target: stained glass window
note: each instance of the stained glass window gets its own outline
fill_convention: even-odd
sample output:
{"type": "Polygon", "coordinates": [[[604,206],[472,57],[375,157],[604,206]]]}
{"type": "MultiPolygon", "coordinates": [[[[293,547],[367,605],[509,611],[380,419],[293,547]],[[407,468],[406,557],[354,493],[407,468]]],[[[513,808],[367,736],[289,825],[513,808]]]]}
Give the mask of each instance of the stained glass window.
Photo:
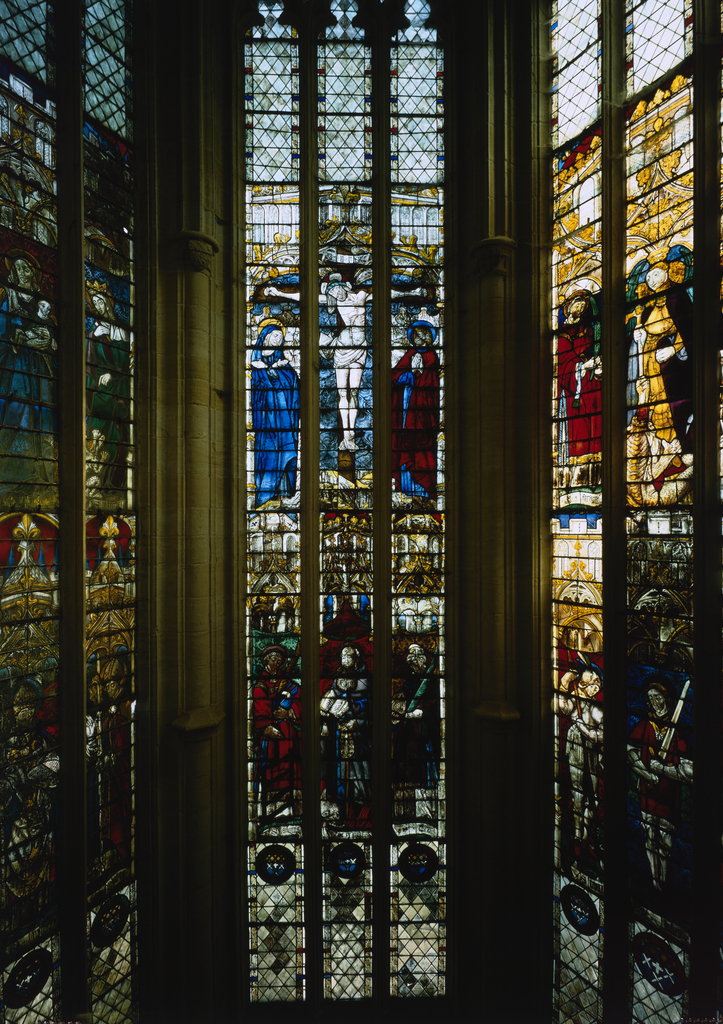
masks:
{"type": "Polygon", "coordinates": [[[57,415],[58,397],[58,258],[56,209],[54,63],[47,4],[39,3],[19,11],[14,3],[7,12],[13,32],[0,80],[0,165],[3,171],[0,192],[2,266],[0,338],[0,529],[2,537],[0,661],[3,726],[2,928],[6,939],[2,979],[5,1006],[29,1015],[18,1020],[56,1015],[60,1004],[60,946],[57,865],[60,806],[58,781],[62,763],[58,688],[60,595],[57,415]]]}
{"type": "Polygon", "coordinates": [[[134,836],[135,584],[134,412],[135,358],[133,263],[132,37],[130,5],[123,0],[88,1],[85,12],[85,115],[84,128],[86,339],[86,481],[87,539],[86,714],[88,801],[88,930],[91,1009],[96,1020],[109,1023],[134,1019],[137,1013],[135,922],[134,836]]]}
{"type": "Polygon", "coordinates": [[[248,890],[251,1000],[307,1000],[318,982],[307,972],[319,966],[322,999],[369,999],[375,970],[394,996],[436,995],[444,992],[444,686],[443,193],[443,54],[423,0],[408,1],[397,24],[380,6],[381,31],[353,0],[333,0],[325,18],[286,16],[283,3],[260,2],[258,24],[246,34],[247,416],[248,890]],[[392,920],[391,937],[372,912],[392,920]],[[383,726],[376,708],[390,709],[383,726]]]}
{"type": "Polygon", "coordinates": [[[701,327],[704,316],[717,323],[720,302],[693,280],[706,251],[692,227],[720,197],[702,189],[696,177],[712,171],[712,158],[700,169],[697,102],[720,122],[719,91],[693,96],[708,60],[699,41],[715,26],[702,14],[697,30],[688,0],[603,3],[597,16],[569,0],[558,0],[553,21],[554,95],[552,127],[554,224],[552,271],[552,453],[553,701],[555,729],[555,1020],[596,1021],[614,1005],[621,1019],[661,1023],[685,1018],[702,990],[689,987],[711,956],[711,933],[700,930],[703,888],[694,881],[694,864],[704,862],[703,839],[694,845],[695,822],[705,815],[696,791],[701,669],[708,646],[700,623],[708,559],[719,557],[720,539],[710,538],[712,472],[720,448],[715,421],[700,414],[719,384],[701,327]],[[613,934],[627,947],[626,995],[606,966],[621,950],[607,947],[613,934]],[[577,67],[578,90],[570,90],[571,68],[577,67]],[[694,579],[702,589],[694,617],[694,579]]]}
{"type": "Polygon", "coordinates": [[[0,4],[3,27],[0,66],[0,509],[0,700],[2,704],[2,925],[5,938],[2,967],[2,1020],[24,1022],[65,1017],[71,1004],[80,1014],[85,1004],[97,1021],[122,1022],[136,1020],[133,771],[135,525],[133,490],[133,215],[130,3],[120,0],[84,4],[82,25],[71,8],[50,3],[8,3],[0,4]],[[78,771],[79,757],[64,758],[62,701],[87,710],[71,729],[86,754],[86,821],[74,856],[81,869],[72,880],[66,877],[69,803],[83,789],[62,773],[78,771]],[[84,78],[84,179],[59,178],[55,153],[81,139],[58,138],[59,108],[69,126],[69,77],[84,78]],[[59,422],[67,439],[84,411],[59,384],[85,365],[85,493],[64,483],[66,468],[59,422]],[[85,256],[85,302],[71,313],[86,328],[81,339],[60,318],[59,267],[72,265],[76,256],[78,271],[85,256]],[[61,663],[61,623],[66,636],[85,621],[86,678],[72,679],[61,663]],[[73,889],[80,912],[87,897],[87,943],[80,944],[59,911],[61,887],[73,889]],[[85,559],[64,556],[63,539],[82,532],[85,521],[85,559]],[[55,42],[69,35],[79,46],[60,69],[55,42]],[[84,572],[85,613],[78,617],[66,595],[79,592],[84,572]],[[84,228],[59,241],[60,216],[84,228]],[[87,993],[84,999],[65,977],[82,975],[84,960],[87,993]],[[85,180],[85,222],[78,220],[79,192],[85,180]]]}

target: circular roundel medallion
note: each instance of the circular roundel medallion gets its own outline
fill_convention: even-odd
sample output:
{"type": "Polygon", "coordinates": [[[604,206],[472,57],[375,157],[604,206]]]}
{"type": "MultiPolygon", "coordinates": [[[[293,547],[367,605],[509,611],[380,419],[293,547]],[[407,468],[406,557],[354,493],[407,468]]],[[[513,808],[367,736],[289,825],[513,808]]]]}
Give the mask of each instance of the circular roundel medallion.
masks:
{"type": "Polygon", "coordinates": [[[110,946],[121,934],[128,920],[130,912],[130,901],[123,893],[108,898],[99,909],[91,926],[90,933],[91,940],[97,948],[104,948],[110,946]]]}
{"type": "Polygon", "coordinates": [[[685,990],[686,984],[685,971],[677,955],[663,939],[653,933],[647,932],[640,932],[634,936],[632,945],[635,961],[643,976],[659,991],[669,996],[677,996],[685,990]]]}
{"type": "Polygon", "coordinates": [[[413,882],[422,882],[431,879],[438,869],[438,858],[436,852],[429,846],[418,843],[412,843],[406,847],[400,855],[398,865],[401,873],[406,880],[413,882]]]}
{"type": "Polygon", "coordinates": [[[579,887],[574,885],[565,885],[560,893],[560,902],[567,921],[581,934],[591,936],[598,931],[600,923],[599,914],[591,897],[579,887]]]}
{"type": "Polygon", "coordinates": [[[273,884],[279,884],[287,881],[294,874],[296,863],[293,853],[285,847],[277,844],[273,844],[266,847],[256,855],[256,869],[259,876],[266,882],[273,884]]]}
{"type": "Polygon", "coordinates": [[[42,991],[50,975],[53,963],[52,956],[48,949],[38,948],[28,953],[15,963],[4,986],[3,993],[4,1002],[7,1007],[13,1009],[25,1007],[42,991]]]}
{"type": "Polygon", "coordinates": [[[366,856],[364,850],[358,845],[351,842],[344,842],[333,848],[329,855],[329,862],[331,871],[342,879],[349,879],[359,877],[366,865],[366,856]]]}

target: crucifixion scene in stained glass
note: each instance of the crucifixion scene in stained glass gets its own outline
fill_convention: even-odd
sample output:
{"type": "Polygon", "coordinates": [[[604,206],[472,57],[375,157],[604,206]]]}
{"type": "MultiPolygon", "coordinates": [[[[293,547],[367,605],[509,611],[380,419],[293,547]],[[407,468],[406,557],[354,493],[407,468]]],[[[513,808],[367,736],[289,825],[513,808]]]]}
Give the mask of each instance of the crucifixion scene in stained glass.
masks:
{"type": "Polygon", "coordinates": [[[405,25],[386,52],[389,107],[374,92],[374,68],[385,52],[372,50],[355,1],[336,0],[315,44],[317,181],[303,181],[299,95],[308,49],[278,2],[259,5],[263,22],[246,34],[247,179],[247,395],[249,758],[249,895],[252,912],[252,999],[305,999],[305,886],[309,841],[321,842],[324,998],[363,998],[372,995],[372,956],[387,940],[373,927],[372,901],[379,898],[372,838],[390,816],[395,841],[387,855],[391,871],[387,898],[393,921],[390,992],[403,996],[441,993],[444,973],[443,564],[444,553],[442,51],[427,24],[428,3],[407,3],[405,25]],[[388,516],[393,561],[384,568],[393,595],[390,664],[392,800],[374,806],[374,706],[384,693],[375,673],[375,580],[383,557],[374,540],[380,516],[388,516]],[[303,611],[311,600],[319,604],[318,786],[304,778],[301,663],[303,611]],[[388,322],[377,298],[381,272],[371,228],[384,186],[391,213],[388,322]],[[318,514],[319,596],[301,571],[301,538],[318,514]],[[319,835],[312,841],[302,814],[304,795],[317,791],[319,835]],[[384,165],[375,148],[383,124],[387,124],[387,186],[370,183],[384,165]],[[285,864],[276,892],[257,864],[271,855],[285,864]],[[314,194],[317,237],[304,237],[302,212],[314,194]],[[375,455],[381,444],[391,444],[390,480],[380,478],[375,455]],[[373,412],[383,406],[391,411],[390,436],[380,437],[373,412]],[[318,451],[318,474],[304,492],[301,467],[318,451]],[[376,354],[387,360],[389,392],[382,396],[376,354]],[[318,367],[309,408],[303,402],[305,374],[318,367]],[[318,324],[307,337],[308,309],[318,310],[318,324]],[[315,272],[303,272],[305,252],[314,253],[315,272]]]}

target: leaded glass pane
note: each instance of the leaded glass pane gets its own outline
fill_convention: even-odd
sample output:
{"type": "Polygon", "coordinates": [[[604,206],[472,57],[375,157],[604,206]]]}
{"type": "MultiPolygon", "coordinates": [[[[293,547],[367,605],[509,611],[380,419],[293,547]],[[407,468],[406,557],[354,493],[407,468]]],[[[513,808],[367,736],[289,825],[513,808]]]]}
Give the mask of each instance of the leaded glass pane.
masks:
{"type": "Polygon", "coordinates": [[[558,0],[553,5],[552,33],[553,67],[552,118],[553,144],[560,145],[576,136],[599,117],[599,106],[601,45],[599,35],[601,0],[593,4],[572,0],[558,0]]]}
{"type": "MultiPolygon", "coordinates": [[[[681,62],[690,53],[692,14],[685,0],[627,4],[628,95],[660,79],[659,87],[630,102],[625,119],[626,236],[625,303],[626,430],[612,448],[624,452],[627,475],[627,735],[628,881],[630,889],[630,1013],[633,1021],[671,1021],[685,1016],[689,944],[693,794],[693,501],[694,359],[692,81],[681,62]]],[[[553,379],[553,594],[556,751],[556,1011],[558,1019],[597,1020],[600,1012],[604,879],[603,729],[605,718],[602,615],[603,487],[600,471],[604,435],[602,341],[601,159],[604,155],[600,130],[590,128],[554,156],[553,379]]],[[[558,78],[586,52],[584,13],[579,11],[576,38],[556,40],[558,78]]],[[[597,89],[591,81],[578,106],[592,105],[597,89]]],[[[605,740],[605,756],[621,757],[605,740]]]]}
{"type": "Polygon", "coordinates": [[[302,844],[302,681],[300,617],[300,441],[301,327],[299,189],[290,182],[298,177],[298,58],[295,31],[279,24],[283,4],[261,4],[265,26],[246,35],[247,182],[246,197],[247,253],[247,330],[246,353],[247,423],[247,649],[248,683],[247,783],[248,789],[251,1000],[303,1000],[305,996],[304,851],[302,844]]]}
{"type": "Polygon", "coordinates": [[[417,183],[441,181],[444,155],[442,109],[443,53],[432,30],[425,27],[429,5],[409,2],[404,10],[411,27],[398,35],[391,50],[393,151],[395,146],[394,127],[398,125],[396,161],[392,160],[392,259],[391,302],[392,608],[391,762],[394,840],[391,846],[391,995],[404,998],[442,995],[445,991],[446,866],[445,711],[445,576],[444,271],[443,248],[444,195],[442,187],[417,183]],[[427,139],[425,156],[415,151],[416,140],[427,139]]]}
{"type": "Polygon", "coordinates": [[[688,944],[694,768],[692,715],[695,684],[692,641],[693,617],[692,567],[694,554],[692,504],[694,404],[693,387],[694,346],[692,81],[679,74],[634,107],[627,121],[627,259],[628,425],[626,433],[628,516],[628,662],[629,868],[633,899],[633,950],[638,950],[633,988],[633,1019],[641,1019],[655,1010],[654,1021],[665,1021],[682,1012],[686,973],[679,943],[688,944]],[[678,978],[674,986],[660,981],[668,969],[678,978]]]}
{"type": "Polygon", "coordinates": [[[0,831],[0,922],[4,938],[1,968],[4,1019],[21,1021],[60,1016],[59,861],[60,806],[58,797],[62,756],[60,728],[59,645],[60,605],[58,485],[58,297],[55,159],[55,103],[45,84],[53,83],[52,26],[53,5],[4,3],[0,7],[4,30],[0,76],[0,702],[3,717],[1,791],[3,795],[3,827],[0,831]]]}
{"type": "Polygon", "coordinates": [[[125,0],[103,0],[85,4],[85,80],[84,166],[85,202],[86,496],[86,727],[88,902],[88,965],[93,1017],[108,1024],[137,1019],[134,770],[136,621],[135,617],[136,531],[134,473],[135,463],[135,378],[136,356],[134,270],[134,165],[132,144],[130,3],[125,0]]]}
{"type": "Polygon", "coordinates": [[[605,807],[603,746],[604,700],[602,537],[602,391],[603,385],[601,301],[602,273],[601,191],[603,143],[601,128],[591,127],[599,112],[600,55],[599,7],[559,1],[552,23],[554,63],[552,140],[558,144],[579,136],[553,154],[552,353],[553,357],[552,402],[553,515],[551,519],[552,561],[552,648],[555,755],[554,798],[554,921],[555,927],[554,1020],[593,1023],[601,1018],[604,897],[603,876],[605,807]]]}
{"type": "Polygon", "coordinates": [[[85,15],[85,108],[88,115],[129,142],[132,138],[131,22],[131,3],[127,0],[95,0],[86,4],[85,15]]]}
{"type": "MultiPolygon", "coordinates": [[[[300,631],[303,585],[300,575],[301,514],[318,499],[320,796],[324,997],[355,1000],[372,995],[372,957],[386,950],[384,929],[372,930],[372,826],[384,827],[380,809],[373,806],[374,620],[375,503],[374,408],[379,399],[373,356],[375,331],[372,165],[372,62],[353,0],[334,0],[331,23],[317,40],[318,265],[310,280],[305,274],[299,212],[309,183],[297,182],[300,70],[294,30],[281,25],[282,4],[261,4],[265,24],[247,34],[247,407],[249,762],[252,999],[304,998],[304,940],[301,747],[300,631]],[[300,494],[300,452],[312,446],[301,425],[307,417],[319,437],[319,484],[313,494],[300,494]],[[318,402],[301,415],[301,352],[316,347],[318,402]],[[303,338],[304,304],[313,293],[319,312],[318,336],[303,338]],[[270,934],[256,927],[263,883],[278,893],[264,898],[270,934]],[[262,943],[270,940],[275,959],[263,954],[262,943]]],[[[383,503],[394,510],[392,727],[396,728],[393,801],[395,829],[389,897],[395,924],[392,937],[393,992],[401,996],[442,994],[444,987],[444,497],[442,194],[439,184],[443,157],[442,52],[426,22],[429,4],[408,4],[409,30],[394,41],[392,136],[394,191],[392,202],[392,343],[380,334],[394,376],[393,391],[381,400],[392,409],[392,486],[383,503]]]]}
{"type": "Polygon", "coordinates": [[[693,0],[643,0],[639,2],[627,0],[627,30],[626,34],[628,78],[628,95],[632,95],[659,78],[692,52],[693,0]]]}
{"type": "Polygon", "coordinates": [[[278,22],[284,9],[281,2],[261,3],[261,11],[265,18],[265,26],[258,38],[247,36],[245,52],[246,144],[247,180],[258,182],[288,182],[298,180],[299,166],[299,108],[298,43],[295,30],[278,22]]]}
{"type": "Polygon", "coordinates": [[[42,83],[52,83],[54,75],[53,51],[54,37],[54,3],[48,3],[43,0],[0,0],[0,22],[5,28],[2,50],[4,56],[42,83]]]}
{"type": "Polygon", "coordinates": [[[424,26],[429,14],[429,4],[424,0],[415,0],[404,8],[411,27],[399,33],[391,50],[391,176],[393,182],[408,183],[437,183],[443,180],[444,143],[443,100],[444,71],[442,50],[434,45],[434,32],[424,26]]]}
{"type": "MultiPolygon", "coordinates": [[[[361,42],[336,42],[330,29],[331,39],[319,42],[318,57],[319,176],[322,181],[363,180],[370,177],[372,168],[371,143],[371,50],[361,42]]],[[[356,14],[356,4],[352,3],[349,9],[351,15],[356,14]]]]}

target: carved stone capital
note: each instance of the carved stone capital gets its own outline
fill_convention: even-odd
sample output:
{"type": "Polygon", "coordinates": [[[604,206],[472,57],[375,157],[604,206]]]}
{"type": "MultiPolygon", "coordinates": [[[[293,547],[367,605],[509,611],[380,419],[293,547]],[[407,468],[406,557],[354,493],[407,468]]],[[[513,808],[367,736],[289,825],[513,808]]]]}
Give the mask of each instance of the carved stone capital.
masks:
{"type": "Polygon", "coordinates": [[[493,275],[507,276],[510,271],[513,252],[517,244],[514,240],[506,236],[493,236],[479,242],[473,247],[472,254],[478,274],[482,277],[493,275]]]}
{"type": "Polygon", "coordinates": [[[198,272],[205,272],[209,269],[212,257],[219,251],[219,245],[213,237],[200,231],[184,230],[178,236],[186,263],[198,272]]]}

